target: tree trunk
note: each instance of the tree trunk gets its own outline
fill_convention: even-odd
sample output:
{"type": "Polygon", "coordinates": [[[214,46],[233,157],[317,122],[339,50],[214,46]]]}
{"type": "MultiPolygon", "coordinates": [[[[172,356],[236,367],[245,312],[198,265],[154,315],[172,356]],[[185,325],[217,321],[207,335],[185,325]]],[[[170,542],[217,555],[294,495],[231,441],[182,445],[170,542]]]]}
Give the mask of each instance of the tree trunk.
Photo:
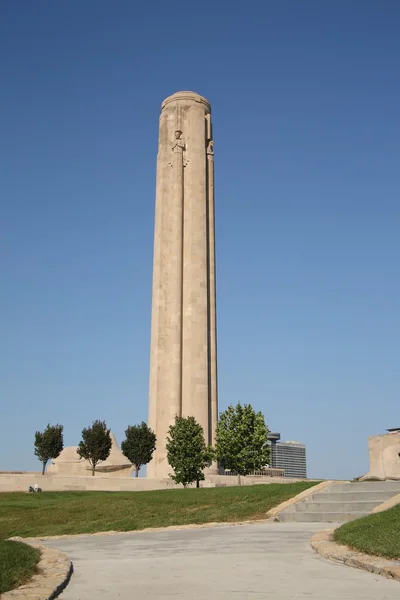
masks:
{"type": "Polygon", "coordinates": [[[200,482],[198,479],[196,482],[196,488],[200,488],[200,482]]]}
{"type": "Polygon", "coordinates": [[[42,475],[46,474],[45,473],[45,469],[47,461],[43,461],[42,464],[42,475]]]}
{"type": "Polygon", "coordinates": [[[95,476],[95,465],[92,465],[92,476],[95,476]]]}
{"type": "Polygon", "coordinates": [[[138,477],[139,473],[140,467],[136,467],[135,476],[136,477],[138,477]]]}

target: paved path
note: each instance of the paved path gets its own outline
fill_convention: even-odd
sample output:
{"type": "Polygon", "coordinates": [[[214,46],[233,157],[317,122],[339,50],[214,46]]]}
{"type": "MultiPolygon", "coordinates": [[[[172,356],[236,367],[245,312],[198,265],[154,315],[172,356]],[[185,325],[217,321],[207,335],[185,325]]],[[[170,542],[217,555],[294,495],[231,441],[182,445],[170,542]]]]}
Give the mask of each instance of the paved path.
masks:
{"type": "Polygon", "coordinates": [[[400,600],[400,583],[372,574],[328,561],[313,552],[309,542],[313,533],[327,528],[327,524],[285,523],[266,523],[244,526],[170,531],[61,539],[47,544],[64,550],[74,562],[75,572],[60,600],[96,600],[101,599],[139,600],[166,598],[244,600],[268,599],[281,600],[400,600]]]}

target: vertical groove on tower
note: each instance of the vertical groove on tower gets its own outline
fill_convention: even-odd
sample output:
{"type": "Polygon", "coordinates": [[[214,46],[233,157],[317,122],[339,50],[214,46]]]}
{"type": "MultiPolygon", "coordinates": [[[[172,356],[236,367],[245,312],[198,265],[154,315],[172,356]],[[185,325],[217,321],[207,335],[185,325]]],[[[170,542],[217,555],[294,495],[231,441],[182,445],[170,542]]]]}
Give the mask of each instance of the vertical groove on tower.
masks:
{"type": "MultiPolygon", "coordinates": [[[[181,290],[180,318],[181,322],[180,349],[180,380],[181,384],[180,395],[180,408],[178,416],[182,416],[183,405],[182,392],[183,368],[183,296],[183,288],[184,266],[184,253],[185,231],[184,227],[185,211],[185,198],[184,194],[185,184],[185,168],[184,159],[182,153],[182,161],[181,165],[182,173],[182,201],[181,224],[182,237],[181,242],[181,273],[180,273],[182,289],[181,290]]],[[[184,148],[186,151],[186,144],[184,148]]],[[[177,113],[178,111],[178,105],[177,107],[177,113]]]]}
{"type": "Polygon", "coordinates": [[[214,142],[212,138],[211,121],[209,125],[207,139],[207,178],[208,200],[208,221],[207,225],[208,249],[208,263],[209,313],[209,347],[210,399],[210,439],[209,443],[215,444],[215,434],[218,416],[218,391],[217,368],[217,342],[216,319],[216,271],[215,248],[215,222],[214,181],[214,142]]]}
{"type": "MultiPolygon", "coordinates": [[[[207,305],[207,317],[208,353],[208,435],[206,439],[206,444],[211,444],[212,418],[212,391],[211,368],[211,313],[211,306],[210,299],[211,295],[210,282],[210,178],[208,158],[208,154],[206,150],[205,160],[206,162],[206,231],[207,253],[207,296],[208,300],[207,305]]],[[[204,125],[205,127],[205,134],[206,146],[207,148],[209,137],[209,124],[206,117],[204,125]]]]}

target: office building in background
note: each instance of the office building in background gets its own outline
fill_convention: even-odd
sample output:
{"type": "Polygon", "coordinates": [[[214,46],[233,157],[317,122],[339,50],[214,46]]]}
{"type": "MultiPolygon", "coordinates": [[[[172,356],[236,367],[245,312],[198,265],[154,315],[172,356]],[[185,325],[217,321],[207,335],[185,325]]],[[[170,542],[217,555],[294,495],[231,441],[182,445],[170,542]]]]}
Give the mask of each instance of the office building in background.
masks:
{"type": "Polygon", "coordinates": [[[306,446],[296,441],[292,441],[280,442],[280,433],[270,432],[267,437],[271,446],[270,467],[275,468],[284,469],[285,477],[302,478],[307,478],[306,457],[306,446]]]}

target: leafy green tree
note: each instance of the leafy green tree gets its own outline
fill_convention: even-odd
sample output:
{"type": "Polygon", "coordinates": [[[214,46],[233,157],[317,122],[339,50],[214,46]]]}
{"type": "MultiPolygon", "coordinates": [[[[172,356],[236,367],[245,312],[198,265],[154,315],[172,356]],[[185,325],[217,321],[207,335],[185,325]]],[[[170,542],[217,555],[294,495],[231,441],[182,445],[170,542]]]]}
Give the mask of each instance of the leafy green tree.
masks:
{"type": "Polygon", "coordinates": [[[174,472],[170,477],[177,483],[181,483],[185,487],[189,484],[195,482],[199,488],[199,482],[205,479],[203,471],[207,466],[210,466],[213,458],[213,450],[211,446],[207,446],[205,442],[203,428],[196,421],[194,417],[190,416],[186,418],[175,416],[175,424],[169,427],[166,447],[167,451],[167,459],[174,472]]]}
{"type": "Polygon", "coordinates": [[[261,412],[255,412],[251,405],[242,405],[238,403],[235,407],[231,405],[225,411],[221,413],[216,432],[216,451],[217,459],[224,468],[236,471],[240,482],[240,475],[244,476],[255,470],[264,467],[269,461],[269,446],[267,442],[267,436],[268,430],[261,412]]]}
{"type": "Polygon", "coordinates": [[[92,476],[94,476],[96,467],[98,463],[106,460],[110,454],[112,443],[110,432],[106,425],[105,421],[95,420],[91,426],[82,430],[82,439],[78,445],[77,452],[81,458],[87,460],[92,468],[92,476]]]}
{"type": "Polygon", "coordinates": [[[136,471],[135,474],[137,478],[142,465],[145,465],[151,461],[153,453],[156,447],[156,435],[148,426],[144,421],[140,425],[128,426],[125,432],[126,439],[121,444],[121,448],[123,453],[134,466],[136,471]]]}
{"type": "Polygon", "coordinates": [[[34,449],[34,453],[42,463],[42,475],[44,475],[47,462],[51,459],[57,458],[63,449],[63,426],[58,424],[53,427],[49,423],[43,432],[36,431],[35,434],[34,449]]]}

